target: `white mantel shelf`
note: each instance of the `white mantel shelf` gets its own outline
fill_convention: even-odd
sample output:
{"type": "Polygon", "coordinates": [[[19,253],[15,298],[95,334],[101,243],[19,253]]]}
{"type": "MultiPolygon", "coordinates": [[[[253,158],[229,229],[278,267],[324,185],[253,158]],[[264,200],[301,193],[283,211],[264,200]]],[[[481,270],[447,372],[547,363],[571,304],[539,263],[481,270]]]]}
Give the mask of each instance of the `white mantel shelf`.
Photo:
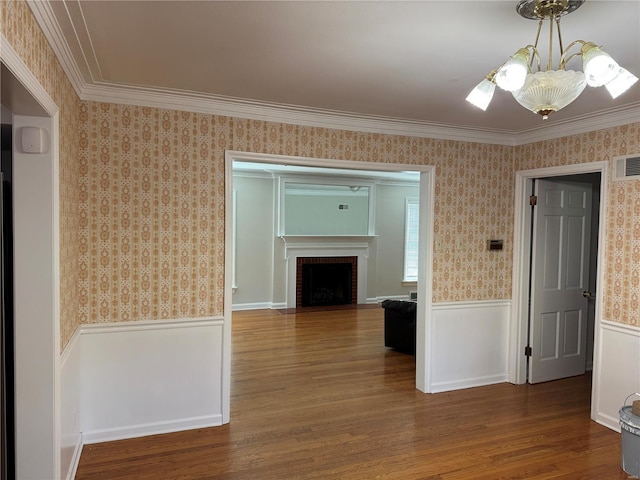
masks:
{"type": "Polygon", "coordinates": [[[299,249],[303,250],[316,249],[336,248],[351,249],[368,249],[371,241],[378,236],[372,235],[361,236],[351,235],[287,235],[278,237],[283,241],[285,248],[285,257],[289,256],[288,251],[292,249],[299,249]]]}
{"type": "Polygon", "coordinates": [[[311,239],[314,239],[318,241],[338,241],[346,239],[353,240],[369,240],[377,237],[377,235],[281,235],[277,238],[281,238],[285,243],[297,241],[307,241],[311,239]]]}

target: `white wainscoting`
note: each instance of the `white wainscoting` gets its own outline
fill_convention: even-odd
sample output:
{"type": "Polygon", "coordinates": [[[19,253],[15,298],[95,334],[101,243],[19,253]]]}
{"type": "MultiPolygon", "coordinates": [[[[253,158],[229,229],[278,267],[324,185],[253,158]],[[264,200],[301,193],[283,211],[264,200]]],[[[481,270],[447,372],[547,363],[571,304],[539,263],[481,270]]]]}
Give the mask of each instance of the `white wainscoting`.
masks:
{"type": "Polygon", "coordinates": [[[433,393],[499,383],[508,381],[509,322],[511,305],[510,301],[487,301],[444,303],[434,304],[432,308],[432,343],[427,348],[427,355],[431,358],[432,372],[431,392],[433,393]]]}
{"type": "Polygon", "coordinates": [[[80,385],[81,367],[81,344],[80,331],[78,328],[61,355],[61,370],[60,374],[61,390],[61,453],[60,478],[69,480],[74,479],[82,448],[82,437],[80,428],[79,417],[81,409],[80,385]]]}
{"type": "Polygon", "coordinates": [[[628,396],[636,392],[640,392],[640,328],[611,322],[603,320],[596,335],[600,335],[599,348],[596,357],[594,373],[594,390],[592,402],[592,418],[597,422],[619,432],[619,411],[628,396]]]}
{"type": "Polygon", "coordinates": [[[82,407],[80,425],[84,444],[218,425],[222,424],[222,398],[223,318],[164,321],[132,322],[120,324],[85,325],[81,327],[81,360],[80,395],[82,407]]]}

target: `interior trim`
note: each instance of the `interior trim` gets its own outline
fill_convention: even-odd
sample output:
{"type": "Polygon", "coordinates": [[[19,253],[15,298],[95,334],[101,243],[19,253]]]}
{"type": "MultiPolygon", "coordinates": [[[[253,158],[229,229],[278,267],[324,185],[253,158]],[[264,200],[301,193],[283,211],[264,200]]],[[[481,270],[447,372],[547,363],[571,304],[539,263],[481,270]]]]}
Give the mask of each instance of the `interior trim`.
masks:
{"type": "MultiPolygon", "coordinates": [[[[32,72],[31,72],[22,59],[16,52],[6,38],[0,32],[0,48],[2,64],[18,79],[33,98],[42,108],[44,111],[36,116],[50,116],[52,117],[58,113],[59,108],[44,89],[32,72]]],[[[15,114],[26,114],[23,112],[12,112],[15,114]]],[[[54,147],[52,143],[51,147],[52,151],[54,147]]]]}
{"type": "Polygon", "coordinates": [[[640,337],[640,326],[629,325],[625,324],[618,323],[608,320],[601,319],[601,328],[604,329],[613,331],[624,334],[640,337]]]}
{"type": "Polygon", "coordinates": [[[200,327],[222,325],[224,320],[222,316],[218,317],[196,318],[163,320],[145,320],[125,322],[92,324],[85,324],[81,325],[79,330],[81,335],[86,335],[117,332],[159,330],[200,327]]]}
{"type": "MultiPolygon", "coordinates": [[[[83,79],[83,75],[73,58],[70,47],[64,36],[53,12],[53,8],[49,1],[42,1],[26,0],[36,20],[52,48],[76,93],[80,97],[83,90],[86,84],[83,79]]],[[[59,2],[61,7],[65,5],[64,2],[59,2]]]]}

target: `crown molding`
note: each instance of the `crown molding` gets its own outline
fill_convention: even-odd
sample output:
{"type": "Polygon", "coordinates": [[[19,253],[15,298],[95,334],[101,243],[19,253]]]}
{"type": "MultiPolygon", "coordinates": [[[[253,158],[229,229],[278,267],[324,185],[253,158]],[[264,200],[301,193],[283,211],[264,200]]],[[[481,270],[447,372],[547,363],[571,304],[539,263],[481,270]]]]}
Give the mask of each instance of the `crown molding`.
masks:
{"type": "Polygon", "coordinates": [[[130,86],[103,83],[86,85],[81,96],[82,100],[143,106],[273,122],[323,128],[437,139],[515,146],[634,123],[640,121],[640,102],[589,114],[519,132],[501,131],[439,124],[402,119],[360,115],[352,113],[308,108],[292,105],[274,104],[193,92],[130,86]]]}
{"type": "MultiPolygon", "coordinates": [[[[62,29],[53,11],[50,0],[43,1],[27,0],[28,5],[60,63],[78,97],[82,98],[82,93],[86,84],[80,69],[75,61],[67,40],[63,34],[62,29]]],[[[60,3],[64,6],[64,1],[60,3]]]]}
{"type": "Polygon", "coordinates": [[[504,131],[494,131],[465,127],[458,127],[401,119],[362,115],[346,112],[323,110],[290,105],[276,104],[191,92],[103,83],[85,86],[81,96],[82,100],[144,106],[202,113],[315,127],[438,139],[466,141],[493,144],[513,145],[513,133],[504,131]]]}
{"type": "MultiPolygon", "coordinates": [[[[26,0],[75,90],[81,100],[152,107],[305,126],[446,140],[451,140],[514,146],[637,122],[640,118],[640,103],[596,113],[519,132],[447,125],[415,120],[364,115],[354,113],[310,108],[292,105],[276,104],[195,92],[102,82],[86,79],[83,75],[83,68],[76,63],[72,50],[54,13],[51,0],[26,0]]],[[[90,66],[86,63],[84,71],[91,72],[90,66]]],[[[80,44],[76,34],[75,41],[80,44]]]]}
{"type": "Polygon", "coordinates": [[[622,107],[614,108],[592,113],[588,115],[574,117],[569,120],[517,133],[515,136],[515,145],[521,145],[573,135],[585,133],[592,131],[640,122],[640,102],[636,102],[622,107]]]}

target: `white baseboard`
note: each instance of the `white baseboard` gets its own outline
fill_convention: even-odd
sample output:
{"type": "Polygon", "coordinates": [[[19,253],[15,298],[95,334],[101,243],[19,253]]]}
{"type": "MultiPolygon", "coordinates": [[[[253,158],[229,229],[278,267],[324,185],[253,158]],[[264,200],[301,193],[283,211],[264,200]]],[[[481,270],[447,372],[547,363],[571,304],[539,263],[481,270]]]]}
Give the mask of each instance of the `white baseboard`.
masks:
{"type": "Polygon", "coordinates": [[[268,309],[272,308],[272,303],[268,302],[260,302],[256,303],[232,304],[232,311],[258,310],[259,309],[268,309]]]}
{"type": "Polygon", "coordinates": [[[66,476],[64,478],[67,480],[71,480],[75,479],[84,443],[83,442],[82,435],[80,434],[76,443],[71,460],[70,467],[67,472],[66,476]]]}
{"type": "Polygon", "coordinates": [[[617,432],[620,433],[621,429],[619,422],[619,417],[612,417],[603,413],[599,412],[594,419],[597,423],[617,432]]]}
{"type": "Polygon", "coordinates": [[[436,383],[432,384],[431,393],[438,393],[448,391],[457,390],[475,387],[484,386],[500,383],[504,383],[508,381],[508,375],[503,374],[501,375],[495,375],[482,377],[468,378],[460,380],[436,383]]]}
{"type": "Polygon", "coordinates": [[[82,354],[80,329],[77,329],[61,354],[60,369],[61,392],[60,449],[60,478],[70,480],[75,477],[83,445],[79,420],[81,408],[81,385],[80,385],[82,354]]]}
{"type": "Polygon", "coordinates": [[[261,302],[256,303],[232,304],[232,311],[258,310],[259,309],[286,309],[287,307],[286,303],[261,302]]]}
{"type": "Polygon", "coordinates": [[[90,444],[160,434],[200,428],[204,428],[222,425],[222,414],[182,419],[175,421],[156,422],[144,424],[132,425],[128,425],[124,427],[115,427],[83,432],[82,439],[84,444],[90,444]]]}
{"type": "Polygon", "coordinates": [[[367,303],[370,304],[374,304],[378,303],[383,302],[386,300],[400,300],[409,301],[409,295],[386,295],[386,296],[367,298],[367,303]]]}
{"type": "Polygon", "coordinates": [[[367,304],[377,304],[385,300],[401,300],[408,301],[409,297],[408,293],[403,295],[398,295],[380,296],[371,298],[367,298],[366,301],[367,304]]]}

